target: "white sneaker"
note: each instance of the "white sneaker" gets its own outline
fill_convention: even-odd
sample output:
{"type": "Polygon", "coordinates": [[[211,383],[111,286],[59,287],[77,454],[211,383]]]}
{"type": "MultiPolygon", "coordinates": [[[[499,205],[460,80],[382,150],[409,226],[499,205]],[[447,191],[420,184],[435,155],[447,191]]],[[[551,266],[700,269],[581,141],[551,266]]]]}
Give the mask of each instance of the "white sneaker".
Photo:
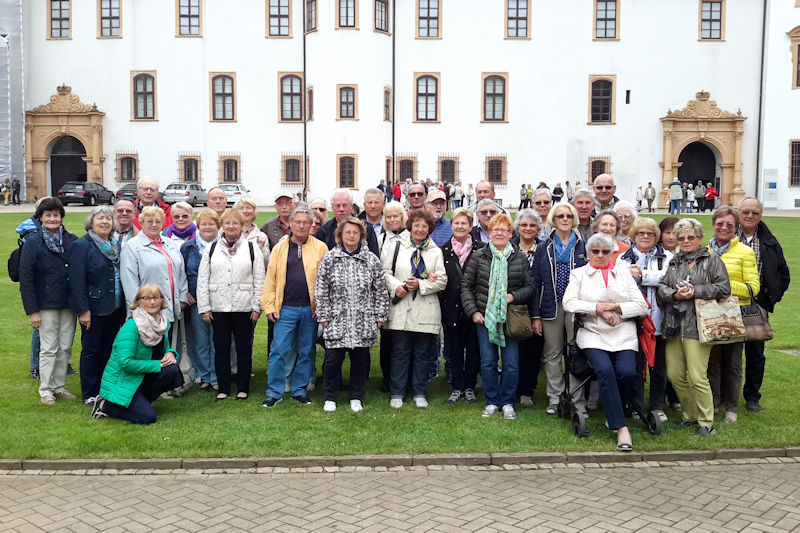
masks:
{"type": "Polygon", "coordinates": [[[350,407],[353,412],[359,412],[363,410],[363,406],[361,401],[356,399],[352,399],[354,400],[350,400],[350,407]]]}
{"type": "Polygon", "coordinates": [[[390,401],[390,406],[393,408],[398,409],[402,407],[403,405],[403,400],[400,398],[392,398],[390,401]]]}
{"type": "Polygon", "coordinates": [[[491,404],[486,406],[481,416],[485,418],[488,418],[492,416],[497,412],[498,408],[496,405],[491,405],[491,404]]]}
{"type": "Polygon", "coordinates": [[[315,388],[315,383],[316,382],[312,381],[307,385],[307,391],[313,391],[315,388]]]}
{"type": "Polygon", "coordinates": [[[326,400],[324,403],[323,407],[323,411],[328,412],[335,412],[337,407],[335,402],[326,400]]]}
{"type": "Polygon", "coordinates": [[[533,407],[533,403],[532,398],[531,396],[524,395],[520,395],[520,405],[523,407],[533,407]]]}
{"type": "Polygon", "coordinates": [[[428,403],[425,397],[421,396],[417,396],[419,397],[414,397],[414,400],[416,407],[421,408],[426,408],[428,407],[428,403]]]}
{"type": "Polygon", "coordinates": [[[512,404],[507,404],[502,407],[502,411],[505,419],[509,420],[513,420],[516,419],[516,413],[512,404]]]}

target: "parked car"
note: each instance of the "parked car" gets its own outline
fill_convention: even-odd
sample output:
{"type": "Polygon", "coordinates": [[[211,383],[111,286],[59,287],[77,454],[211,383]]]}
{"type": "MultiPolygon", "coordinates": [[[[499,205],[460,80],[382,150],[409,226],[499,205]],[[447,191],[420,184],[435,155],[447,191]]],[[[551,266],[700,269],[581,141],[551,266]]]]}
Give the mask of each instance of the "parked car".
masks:
{"type": "Polygon", "coordinates": [[[227,199],[227,204],[232,205],[244,198],[251,198],[250,191],[243,184],[222,184],[218,186],[225,192],[227,199]]]}
{"type": "Polygon", "coordinates": [[[99,183],[91,182],[69,181],[61,186],[58,191],[57,196],[65,206],[71,203],[80,203],[93,206],[102,203],[113,205],[115,201],[115,197],[114,193],[99,183]]]}
{"type": "Polygon", "coordinates": [[[118,200],[123,199],[132,201],[135,201],[138,196],[137,193],[137,183],[127,183],[118,189],[116,193],[116,199],[118,200]]]}
{"type": "Polygon", "coordinates": [[[202,205],[207,201],[208,194],[200,185],[192,183],[171,183],[165,188],[163,201],[170,204],[180,201],[184,201],[193,206],[202,205]]]}

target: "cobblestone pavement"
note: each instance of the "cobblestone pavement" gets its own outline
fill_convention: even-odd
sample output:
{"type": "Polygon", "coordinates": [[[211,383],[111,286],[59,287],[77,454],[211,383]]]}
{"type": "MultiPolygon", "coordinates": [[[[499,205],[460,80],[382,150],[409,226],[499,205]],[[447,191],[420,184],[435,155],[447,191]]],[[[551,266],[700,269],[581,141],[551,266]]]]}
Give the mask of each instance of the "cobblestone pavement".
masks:
{"type": "Polygon", "coordinates": [[[115,471],[8,471],[0,474],[0,531],[278,531],[282,532],[369,531],[449,532],[474,531],[790,531],[800,528],[800,461],[786,457],[679,462],[666,462],[461,466],[260,468],[235,470],[115,471]]]}

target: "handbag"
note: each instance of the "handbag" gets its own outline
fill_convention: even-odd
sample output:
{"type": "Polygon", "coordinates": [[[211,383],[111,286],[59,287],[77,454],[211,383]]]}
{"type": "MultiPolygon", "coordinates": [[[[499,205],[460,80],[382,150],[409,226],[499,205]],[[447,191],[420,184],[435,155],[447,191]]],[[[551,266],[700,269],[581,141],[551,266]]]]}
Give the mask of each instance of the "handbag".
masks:
{"type": "Polygon", "coordinates": [[[745,327],[747,341],[761,341],[772,340],[774,333],[769,321],[767,311],[760,306],[756,301],[751,285],[747,284],[746,285],[750,294],[750,304],[745,306],[741,306],[742,319],[745,327]]]}
{"type": "Polygon", "coordinates": [[[527,305],[515,304],[507,305],[506,320],[504,327],[504,335],[515,340],[525,340],[531,338],[534,334],[531,321],[529,314],[527,305]]]}
{"type": "Polygon", "coordinates": [[[698,334],[700,343],[709,345],[728,344],[746,341],[745,327],[742,318],[741,308],[738,297],[730,296],[720,301],[698,299],[694,300],[696,313],[698,334]]]}
{"type": "Polygon", "coordinates": [[[166,399],[168,398],[180,396],[194,385],[195,380],[197,376],[188,353],[186,338],[185,326],[186,314],[173,324],[172,331],[172,342],[171,347],[181,355],[178,363],[183,379],[183,384],[179,387],[166,392],[161,397],[166,399]]]}
{"type": "Polygon", "coordinates": [[[577,337],[578,331],[583,324],[581,314],[576,314],[573,318],[573,335],[572,340],[567,342],[567,371],[575,378],[581,382],[591,377],[594,371],[588,358],[584,352],[577,346],[577,337]]]}

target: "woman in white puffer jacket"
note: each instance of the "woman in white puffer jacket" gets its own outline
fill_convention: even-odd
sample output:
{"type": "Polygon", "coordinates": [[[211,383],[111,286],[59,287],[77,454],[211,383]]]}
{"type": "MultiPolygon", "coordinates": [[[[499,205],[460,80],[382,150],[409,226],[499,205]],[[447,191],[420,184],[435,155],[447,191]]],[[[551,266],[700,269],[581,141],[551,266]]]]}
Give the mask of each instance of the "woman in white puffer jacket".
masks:
{"type": "Polygon", "coordinates": [[[197,293],[198,311],[205,321],[213,324],[213,336],[215,352],[215,368],[219,388],[216,401],[226,400],[231,391],[230,340],[233,333],[237,357],[237,400],[248,399],[252,358],[252,341],[254,326],[261,314],[260,298],[265,278],[265,269],[261,250],[242,234],[244,217],[238,209],[230,209],[222,215],[222,233],[217,241],[205,249],[198,272],[197,293]]]}

